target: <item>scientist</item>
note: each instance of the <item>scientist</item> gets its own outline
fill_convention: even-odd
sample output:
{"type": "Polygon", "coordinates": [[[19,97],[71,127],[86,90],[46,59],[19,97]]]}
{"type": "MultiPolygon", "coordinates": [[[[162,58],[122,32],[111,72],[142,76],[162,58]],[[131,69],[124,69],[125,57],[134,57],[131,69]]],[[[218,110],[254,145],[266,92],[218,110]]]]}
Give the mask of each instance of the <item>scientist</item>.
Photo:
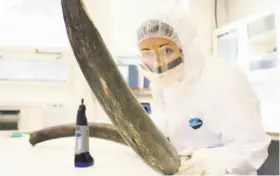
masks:
{"type": "Polygon", "coordinates": [[[175,147],[180,155],[181,163],[177,174],[188,175],[214,175],[237,174],[247,175],[256,173],[268,156],[268,147],[270,143],[270,139],[263,129],[259,108],[258,100],[243,74],[223,61],[206,55],[200,48],[197,41],[196,29],[192,25],[187,13],[176,4],[168,9],[160,11],[165,13],[156,13],[145,20],[139,26],[137,33],[138,46],[141,56],[139,60],[139,67],[145,77],[151,81],[153,100],[153,120],[156,125],[175,147]]]}

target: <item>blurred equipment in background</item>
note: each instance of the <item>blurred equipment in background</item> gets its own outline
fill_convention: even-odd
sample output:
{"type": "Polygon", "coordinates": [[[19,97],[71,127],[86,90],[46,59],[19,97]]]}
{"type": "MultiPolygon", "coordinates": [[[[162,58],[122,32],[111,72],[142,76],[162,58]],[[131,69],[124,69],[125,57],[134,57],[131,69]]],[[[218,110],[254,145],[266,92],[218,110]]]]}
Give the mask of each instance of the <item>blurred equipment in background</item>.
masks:
{"type": "Polygon", "coordinates": [[[149,114],[153,113],[151,112],[151,108],[150,103],[141,103],[143,107],[148,114],[149,114]]]}
{"type": "Polygon", "coordinates": [[[0,109],[0,130],[18,130],[18,124],[20,111],[17,109],[18,110],[10,109],[0,109]]]}

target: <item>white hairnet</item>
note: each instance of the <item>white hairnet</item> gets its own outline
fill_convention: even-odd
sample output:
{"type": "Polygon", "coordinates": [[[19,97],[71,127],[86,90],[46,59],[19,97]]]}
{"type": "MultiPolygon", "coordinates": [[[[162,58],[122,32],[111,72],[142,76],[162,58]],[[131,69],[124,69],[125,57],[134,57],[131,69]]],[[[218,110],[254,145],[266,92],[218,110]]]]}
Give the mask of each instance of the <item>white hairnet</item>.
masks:
{"type": "Polygon", "coordinates": [[[138,37],[137,35],[138,41],[139,43],[145,39],[147,38],[154,37],[159,37],[166,38],[174,42],[177,46],[181,48],[181,45],[177,35],[173,28],[168,24],[160,20],[149,20],[145,22],[144,22],[138,31],[138,37]]]}
{"type": "Polygon", "coordinates": [[[152,10],[145,18],[141,20],[140,24],[138,25],[137,36],[137,40],[138,44],[143,40],[150,37],[161,37],[169,39],[179,46],[182,49],[184,62],[186,67],[186,74],[185,78],[189,81],[200,75],[201,72],[204,66],[204,56],[198,45],[196,40],[197,38],[196,29],[193,25],[192,20],[187,16],[189,15],[179,3],[173,3],[172,5],[168,4],[162,6],[152,10]],[[162,31],[160,32],[154,33],[154,31],[162,31]]]}

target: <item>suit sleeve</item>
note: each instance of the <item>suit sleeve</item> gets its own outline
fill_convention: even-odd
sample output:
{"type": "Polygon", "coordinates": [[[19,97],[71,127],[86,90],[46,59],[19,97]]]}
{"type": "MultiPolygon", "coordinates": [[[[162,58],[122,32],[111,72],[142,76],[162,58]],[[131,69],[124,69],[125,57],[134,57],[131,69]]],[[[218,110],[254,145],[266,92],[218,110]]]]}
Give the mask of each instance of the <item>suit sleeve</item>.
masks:
{"type": "Polygon", "coordinates": [[[233,81],[231,82],[227,82],[224,91],[219,91],[221,99],[217,104],[219,110],[216,114],[215,121],[220,137],[224,145],[222,147],[202,149],[203,155],[207,157],[210,171],[215,166],[211,167],[212,164],[218,164],[224,168],[229,174],[246,174],[254,172],[259,169],[266,159],[268,155],[268,147],[271,141],[269,136],[265,132],[262,123],[259,107],[258,100],[251,89],[249,84],[246,79],[240,76],[234,76],[233,81]]]}

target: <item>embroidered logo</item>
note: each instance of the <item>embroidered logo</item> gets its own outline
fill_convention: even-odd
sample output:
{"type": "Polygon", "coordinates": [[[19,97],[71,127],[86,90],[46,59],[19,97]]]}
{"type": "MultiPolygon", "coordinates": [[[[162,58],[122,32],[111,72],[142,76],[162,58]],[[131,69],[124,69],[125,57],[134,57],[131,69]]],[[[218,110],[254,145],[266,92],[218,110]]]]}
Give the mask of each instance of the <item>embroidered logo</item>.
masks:
{"type": "Polygon", "coordinates": [[[189,121],[189,124],[191,128],[196,129],[200,128],[203,124],[203,122],[200,118],[196,117],[195,118],[191,118],[189,121]]]}

